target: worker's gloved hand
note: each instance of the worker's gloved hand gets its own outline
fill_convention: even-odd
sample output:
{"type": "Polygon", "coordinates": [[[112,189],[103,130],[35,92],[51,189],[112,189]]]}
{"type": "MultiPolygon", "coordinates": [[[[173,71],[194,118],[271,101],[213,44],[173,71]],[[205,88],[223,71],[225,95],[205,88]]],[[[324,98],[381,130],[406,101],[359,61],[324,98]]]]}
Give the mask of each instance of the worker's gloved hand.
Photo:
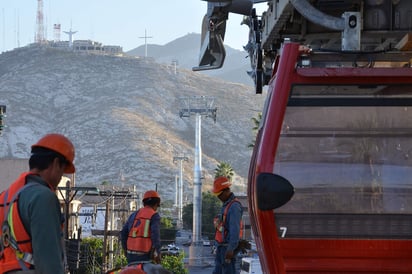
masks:
{"type": "Polygon", "coordinates": [[[230,250],[226,251],[225,256],[225,263],[230,263],[231,261],[234,256],[234,252],[232,250],[228,251],[230,250]]]}
{"type": "Polygon", "coordinates": [[[236,254],[240,252],[244,253],[243,254],[247,253],[248,252],[246,251],[251,249],[251,243],[249,241],[242,239],[240,239],[237,247],[235,248],[234,253],[235,254],[236,254]]]}
{"type": "Polygon", "coordinates": [[[155,254],[153,257],[153,259],[154,263],[159,264],[161,263],[161,254],[159,253],[160,254],[155,254]]]}

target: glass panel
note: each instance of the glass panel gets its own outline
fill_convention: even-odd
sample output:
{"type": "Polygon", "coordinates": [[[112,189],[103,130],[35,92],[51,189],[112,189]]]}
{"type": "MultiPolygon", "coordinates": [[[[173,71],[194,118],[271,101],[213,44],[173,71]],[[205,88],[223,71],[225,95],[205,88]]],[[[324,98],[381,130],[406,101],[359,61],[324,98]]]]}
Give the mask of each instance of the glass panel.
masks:
{"type": "Polygon", "coordinates": [[[361,85],[294,85],[292,93],[291,98],[308,98],[312,96],[318,97],[320,96],[329,98],[334,96],[343,97],[370,98],[374,98],[378,97],[383,98],[406,98],[404,97],[412,98],[411,86],[407,85],[395,85],[363,84],[361,85]]]}
{"type": "MultiPolygon", "coordinates": [[[[343,106],[288,107],[286,113],[277,152],[274,172],[288,179],[296,189],[295,195],[289,203],[274,212],[308,213],[375,214],[412,214],[412,107],[404,106],[359,106],[343,106]]],[[[354,100],[359,96],[366,97],[379,97],[380,100],[389,97],[402,97],[411,87],[382,85],[370,86],[332,86],[294,86],[292,93],[292,98],[316,95],[324,98],[348,96],[354,100]]]]}

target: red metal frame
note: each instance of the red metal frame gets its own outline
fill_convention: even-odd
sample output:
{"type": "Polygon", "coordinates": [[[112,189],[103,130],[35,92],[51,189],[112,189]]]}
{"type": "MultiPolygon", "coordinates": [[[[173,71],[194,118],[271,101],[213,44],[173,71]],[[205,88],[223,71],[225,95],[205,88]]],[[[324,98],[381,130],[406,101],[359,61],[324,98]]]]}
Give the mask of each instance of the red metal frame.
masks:
{"type": "Polygon", "coordinates": [[[257,176],[263,172],[273,173],[274,160],[278,144],[289,95],[291,83],[323,83],[327,82],[344,84],[353,83],[374,83],[378,78],[380,83],[396,83],[412,85],[412,68],[296,68],[296,63],[300,54],[300,48],[297,43],[284,44],[277,68],[269,86],[266,117],[263,114],[263,126],[258,133],[250,165],[248,194],[249,198],[249,213],[263,271],[272,274],[299,273],[386,273],[412,273],[412,240],[379,240],[357,239],[280,239],[278,235],[274,214],[272,210],[263,211],[258,209],[256,188],[257,176]]]}

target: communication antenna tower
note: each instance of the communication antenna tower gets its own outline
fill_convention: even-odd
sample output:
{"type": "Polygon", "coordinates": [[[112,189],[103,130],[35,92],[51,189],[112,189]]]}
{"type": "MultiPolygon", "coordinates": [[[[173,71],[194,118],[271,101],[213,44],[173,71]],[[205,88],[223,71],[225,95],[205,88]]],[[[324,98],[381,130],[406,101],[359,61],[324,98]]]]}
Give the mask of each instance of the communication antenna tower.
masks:
{"type": "Polygon", "coordinates": [[[61,29],[61,24],[54,24],[54,42],[58,42],[60,41],[61,29]]]}
{"type": "Polygon", "coordinates": [[[201,200],[202,171],[201,156],[202,155],[201,148],[201,117],[203,116],[211,118],[216,122],[216,116],[217,108],[214,107],[214,97],[202,96],[195,96],[191,97],[180,97],[182,107],[179,113],[180,118],[189,117],[195,114],[196,122],[195,147],[194,181],[193,206],[193,228],[192,243],[189,250],[189,265],[196,266],[202,266],[203,262],[201,257],[203,244],[202,246],[201,236],[202,234],[201,227],[202,227],[201,220],[202,205],[201,200]]]}
{"type": "Polygon", "coordinates": [[[20,22],[19,16],[19,12],[17,9],[17,17],[16,21],[17,19],[16,25],[17,23],[16,32],[16,36],[17,48],[21,47],[20,46],[20,25],[19,20],[20,22]]]}
{"type": "Polygon", "coordinates": [[[37,0],[38,4],[37,14],[36,21],[37,30],[36,35],[36,43],[42,44],[45,40],[44,33],[43,12],[43,0],[37,0]]]}
{"type": "Polygon", "coordinates": [[[2,12],[2,23],[3,27],[2,31],[3,43],[3,47],[2,51],[5,51],[6,47],[5,46],[6,41],[5,28],[5,10],[3,7],[2,12]]]}

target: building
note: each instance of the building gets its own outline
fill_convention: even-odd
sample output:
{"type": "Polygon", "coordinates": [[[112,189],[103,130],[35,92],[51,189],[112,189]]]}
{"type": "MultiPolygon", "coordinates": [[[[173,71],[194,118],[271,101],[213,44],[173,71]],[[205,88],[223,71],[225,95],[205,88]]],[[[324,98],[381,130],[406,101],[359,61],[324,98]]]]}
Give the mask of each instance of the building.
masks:
{"type": "Polygon", "coordinates": [[[121,46],[115,45],[103,45],[102,43],[90,40],[74,40],[71,46],[70,41],[50,41],[48,44],[50,47],[55,48],[77,52],[91,54],[117,55],[123,55],[123,50],[121,46]]]}
{"type": "Polygon", "coordinates": [[[1,192],[8,188],[10,184],[16,180],[20,174],[29,170],[28,159],[20,159],[14,158],[16,159],[0,159],[0,192],[1,192]]]}

